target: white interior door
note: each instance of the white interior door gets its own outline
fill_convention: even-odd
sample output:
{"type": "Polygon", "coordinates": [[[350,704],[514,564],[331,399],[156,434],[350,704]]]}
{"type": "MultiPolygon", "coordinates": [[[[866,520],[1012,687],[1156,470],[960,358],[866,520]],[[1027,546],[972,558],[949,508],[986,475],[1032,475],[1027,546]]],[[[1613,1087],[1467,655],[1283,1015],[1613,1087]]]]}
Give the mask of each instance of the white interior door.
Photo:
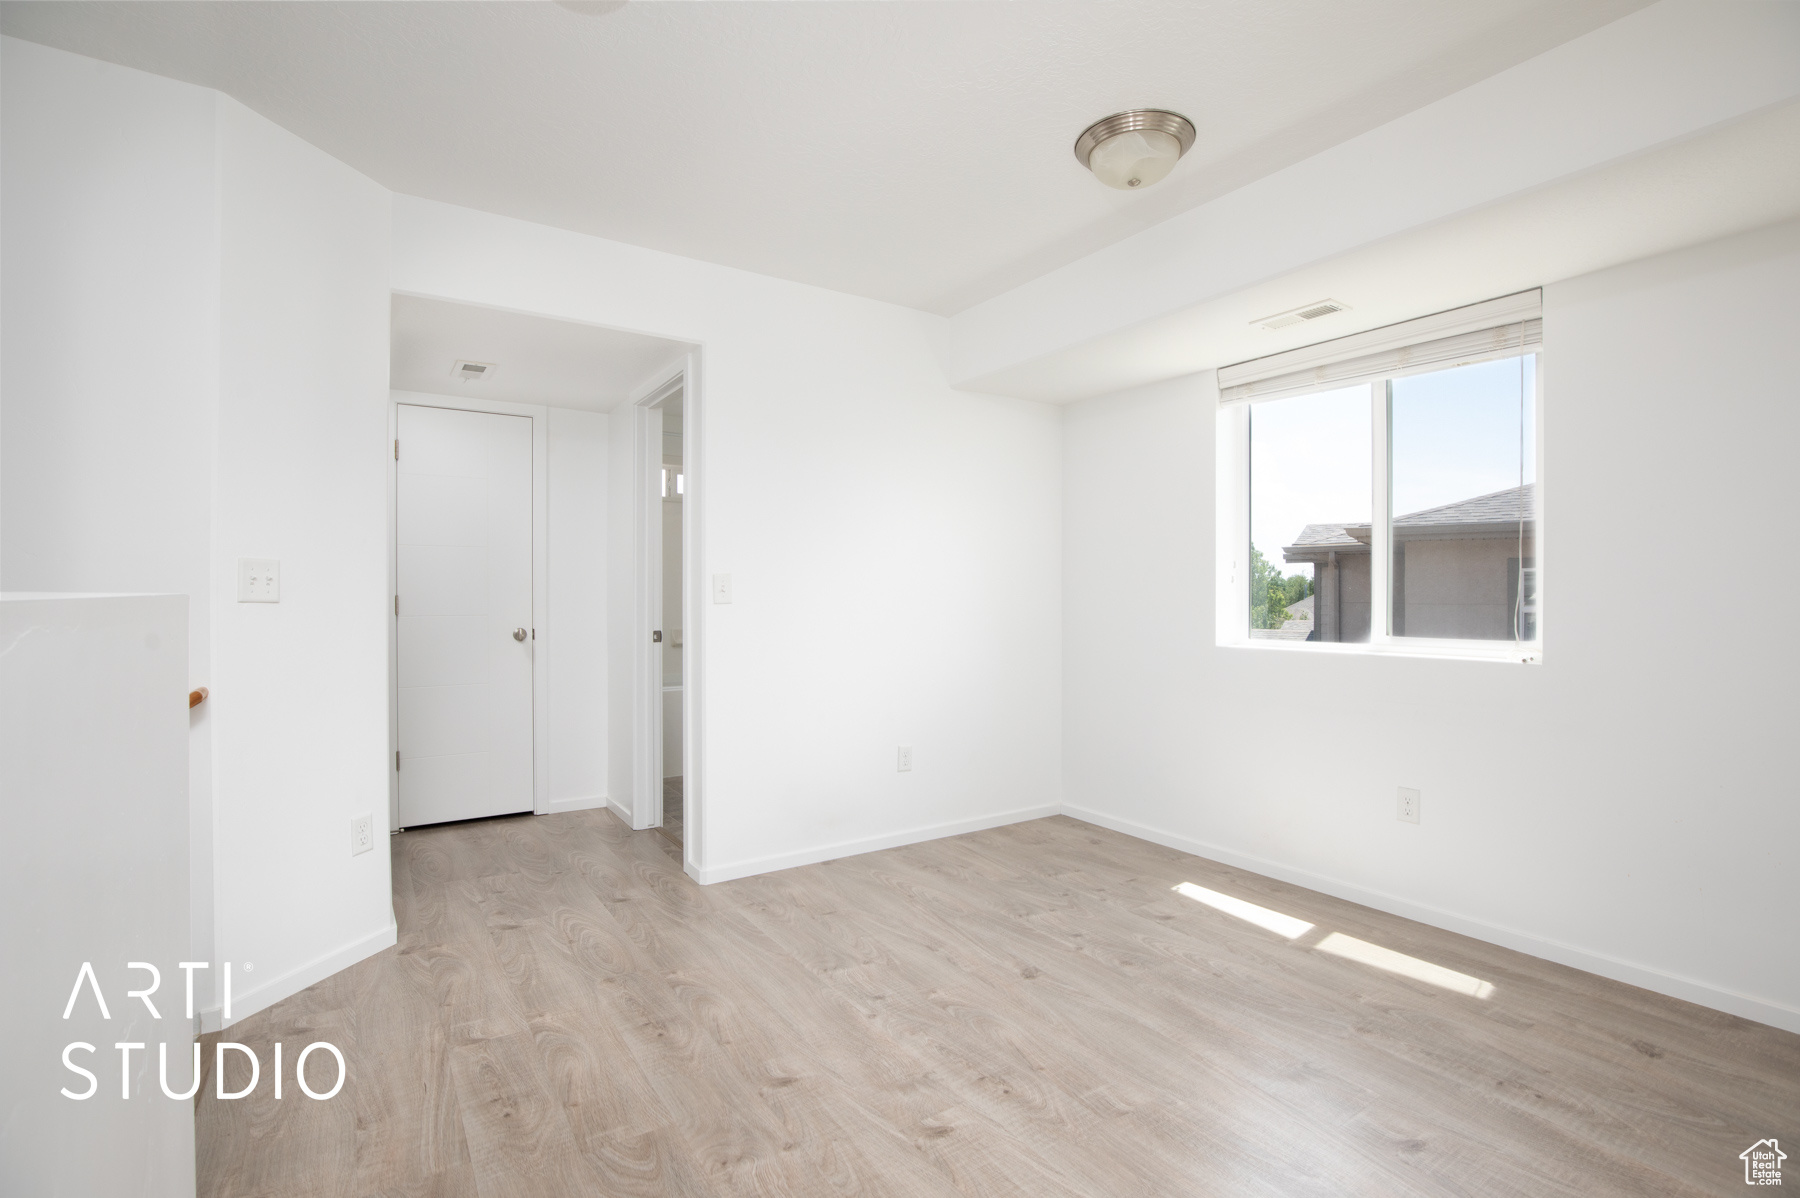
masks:
{"type": "Polygon", "coordinates": [[[530,417],[399,405],[396,493],[399,822],[404,827],[533,810],[533,437],[530,417]]]}

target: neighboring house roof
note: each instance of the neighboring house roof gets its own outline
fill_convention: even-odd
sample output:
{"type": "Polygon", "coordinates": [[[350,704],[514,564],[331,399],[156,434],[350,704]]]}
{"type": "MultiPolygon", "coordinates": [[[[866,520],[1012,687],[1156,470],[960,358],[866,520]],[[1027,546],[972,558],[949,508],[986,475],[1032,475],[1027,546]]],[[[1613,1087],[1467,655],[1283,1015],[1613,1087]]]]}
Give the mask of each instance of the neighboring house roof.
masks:
{"type": "Polygon", "coordinates": [[[1534,483],[1521,486],[1403,515],[1394,519],[1394,527],[1508,523],[1516,525],[1520,519],[1531,520],[1535,516],[1534,483]]]}
{"type": "Polygon", "coordinates": [[[1340,546],[1358,546],[1366,543],[1349,535],[1346,528],[1357,527],[1366,529],[1367,525],[1356,526],[1343,524],[1308,524],[1290,548],[1328,548],[1340,546]]]}
{"type": "MultiPolygon", "coordinates": [[[[1535,519],[1534,483],[1401,515],[1395,518],[1392,526],[1401,540],[1421,537],[1496,536],[1518,528],[1520,521],[1535,519]]],[[[1370,549],[1371,527],[1368,523],[1307,524],[1293,543],[1283,548],[1283,557],[1287,563],[1322,561],[1328,552],[1362,553],[1370,549]]]]}

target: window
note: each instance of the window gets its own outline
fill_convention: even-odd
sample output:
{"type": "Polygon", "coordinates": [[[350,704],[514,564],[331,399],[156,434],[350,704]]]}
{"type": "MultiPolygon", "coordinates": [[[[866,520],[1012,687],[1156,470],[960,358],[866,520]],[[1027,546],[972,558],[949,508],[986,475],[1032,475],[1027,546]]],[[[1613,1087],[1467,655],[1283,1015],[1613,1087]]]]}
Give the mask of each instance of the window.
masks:
{"type": "Polygon", "coordinates": [[[1394,637],[1518,641],[1535,641],[1535,594],[1530,628],[1524,621],[1521,569],[1535,572],[1534,449],[1531,434],[1536,355],[1517,356],[1390,380],[1387,385],[1391,507],[1390,627],[1394,637]]]}
{"type": "Polygon", "coordinates": [[[1540,342],[1539,293],[1534,291],[1225,368],[1220,379],[1220,643],[1290,647],[1537,660],[1541,618],[1537,476],[1537,387],[1540,342]]]}
{"type": "Polygon", "coordinates": [[[1368,529],[1372,514],[1371,432],[1367,385],[1263,402],[1250,408],[1250,635],[1253,639],[1367,642],[1370,627],[1369,546],[1346,532],[1346,528],[1368,529]]]}

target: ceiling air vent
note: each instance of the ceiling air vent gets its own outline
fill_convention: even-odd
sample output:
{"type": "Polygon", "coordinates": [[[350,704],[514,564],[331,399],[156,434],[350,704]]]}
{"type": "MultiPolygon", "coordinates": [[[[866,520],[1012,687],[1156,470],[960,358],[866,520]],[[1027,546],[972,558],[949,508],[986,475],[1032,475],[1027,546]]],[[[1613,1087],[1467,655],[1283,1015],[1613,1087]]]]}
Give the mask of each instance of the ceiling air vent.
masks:
{"type": "Polygon", "coordinates": [[[1325,299],[1251,322],[1255,326],[1271,330],[1281,329],[1300,323],[1317,319],[1336,312],[1347,310],[1349,305],[1330,299],[1325,299]]]}
{"type": "Polygon", "coordinates": [[[497,364],[460,360],[453,365],[452,377],[462,382],[479,382],[491,377],[497,370],[497,364]]]}

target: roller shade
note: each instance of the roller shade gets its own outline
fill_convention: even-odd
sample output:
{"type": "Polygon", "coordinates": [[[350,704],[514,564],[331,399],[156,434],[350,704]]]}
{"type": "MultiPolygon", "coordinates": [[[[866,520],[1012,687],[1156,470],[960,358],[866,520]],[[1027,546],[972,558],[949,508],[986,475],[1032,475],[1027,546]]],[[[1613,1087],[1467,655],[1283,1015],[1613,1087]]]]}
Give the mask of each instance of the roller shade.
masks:
{"type": "Polygon", "coordinates": [[[1239,403],[1353,385],[1357,383],[1517,355],[1537,348],[1542,342],[1541,291],[1536,289],[1218,369],[1220,404],[1239,403]]]}

